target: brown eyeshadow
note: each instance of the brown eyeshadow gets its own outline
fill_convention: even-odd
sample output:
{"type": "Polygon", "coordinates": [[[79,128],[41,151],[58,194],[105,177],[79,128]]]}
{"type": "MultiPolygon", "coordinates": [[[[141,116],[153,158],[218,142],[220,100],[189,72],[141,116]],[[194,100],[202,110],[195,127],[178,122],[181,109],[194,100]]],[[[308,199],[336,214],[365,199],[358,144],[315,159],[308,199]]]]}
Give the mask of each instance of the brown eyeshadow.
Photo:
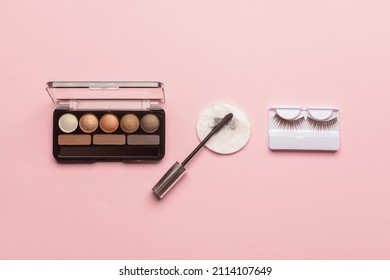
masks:
{"type": "Polygon", "coordinates": [[[109,134],[111,135],[103,134],[95,134],[93,137],[93,144],[98,145],[123,145],[127,142],[126,141],[125,135],[109,134]]]}
{"type": "Polygon", "coordinates": [[[108,113],[102,116],[100,120],[100,126],[103,131],[107,133],[111,133],[117,130],[119,126],[119,121],[117,117],[114,114],[108,113]]]}
{"type": "Polygon", "coordinates": [[[95,131],[98,127],[99,123],[98,119],[94,114],[90,113],[87,113],[81,116],[83,117],[80,118],[79,125],[81,130],[87,133],[91,133],[95,131]]]}
{"type": "Polygon", "coordinates": [[[160,143],[160,136],[158,135],[128,135],[127,138],[127,144],[130,145],[159,145],[160,143]]]}
{"type": "Polygon", "coordinates": [[[148,133],[152,133],[158,130],[160,124],[159,121],[158,117],[153,114],[146,114],[141,120],[141,126],[144,131],[148,133]]]}
{"type": "Polygon", "coordinates": [[[91,135],[79,134],[62,134],[58,135],[58,144],[61,145],[90,145],[91,143],[91,135]]]}
{"type": "Polygon", "coordinates": [[[139,119],[136,115],[132,114],[127,114],[123,116],[120,121],[120,125],[122,129],[123,130],[128,133],[133,133],[139,129],[140,123],[139,119]]]}

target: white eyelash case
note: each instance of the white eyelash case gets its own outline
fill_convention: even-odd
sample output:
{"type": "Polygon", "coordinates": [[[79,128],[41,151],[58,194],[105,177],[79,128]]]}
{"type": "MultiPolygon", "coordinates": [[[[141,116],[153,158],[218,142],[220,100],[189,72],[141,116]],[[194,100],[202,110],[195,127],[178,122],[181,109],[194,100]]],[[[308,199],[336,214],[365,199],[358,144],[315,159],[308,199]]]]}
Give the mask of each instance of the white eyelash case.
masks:
{"type": "Polygon", "coordinates": [[[339,148],[339,111],[335,108],[314,108],[286,107],[273,107],[269,109],[269,148],[272,150],[307,150],[330,151],[337,151],[339,148]]]}

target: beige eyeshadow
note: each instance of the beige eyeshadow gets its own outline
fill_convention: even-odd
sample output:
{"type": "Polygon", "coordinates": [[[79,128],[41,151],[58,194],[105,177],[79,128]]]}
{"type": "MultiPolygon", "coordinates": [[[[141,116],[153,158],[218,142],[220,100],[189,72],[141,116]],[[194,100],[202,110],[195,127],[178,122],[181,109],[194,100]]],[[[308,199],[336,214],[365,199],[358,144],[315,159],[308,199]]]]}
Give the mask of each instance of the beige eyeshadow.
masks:
{"type": "Polygon", "coordinates": [[[103,131],[107,133],[111,133],[115,131],[119,126],[119,121],[117,117],[114,114],[108,113],[102,116],[100,120],[100,126],[103,131]]]}
{"type": "Polygon", "coordinates": [[[93,137],[93,144],[98,145],[123,145],[126,143],[126,139],[125,135],[111,134],[112,135],[102,134],[95,134],[93,137]]]}
{"type": "Polygon", "coordinates": [[[95,131],[98,127],[99,122],[97,117],[94,114],[90,113],[86,113],[80,118],[79,125],[82,131],[86,132],[87,133],[91,133],[95,131]]]}
{"type": "Polygon", "coordinates": [[[120,125],[122,129],[123,130],[128,133],[133,133],[139,128],[140,124],[140,122],[137,116],[133,114],[127,114],[123,116],[120,121],[120,125]]]}
{"type": "Polygon", "coordinates": [[[77,118],[74,114],[68,113],[66,113],[59,118],[58,125],[62,132],[66,133],[70,133],[76,130],[78,126],[78,122],[77,118]]]}
{"type": "Polygon", "coordinates": [[[58,144],[61,145],[90,145],[91,143],[91,135],[81,134],[62,134],[58,135],[58,144]]]}
{"type": "Polygon", "coordinates": [[[148,133],[151,133],[156,132],[160,125],[158,117],[153,114],[146,114],[141,120],[141,126],[144,131],[148,133]]]}
{"type": "Polygon", "coordinates": [[[160,139],[159,135],[128,135],[127,138],[127,144],[130,145],[159,145],[160,143],[160,139]]]}

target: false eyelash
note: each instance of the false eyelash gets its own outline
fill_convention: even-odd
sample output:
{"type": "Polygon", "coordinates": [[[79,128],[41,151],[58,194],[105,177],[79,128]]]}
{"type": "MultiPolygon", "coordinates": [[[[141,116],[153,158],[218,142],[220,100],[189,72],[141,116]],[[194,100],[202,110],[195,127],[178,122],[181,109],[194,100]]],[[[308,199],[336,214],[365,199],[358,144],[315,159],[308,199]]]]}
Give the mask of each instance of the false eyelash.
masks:
{"type": "Polygon", "coordinates": [[[275,124],[279,127],[283,129],[290,130],[295,130],[301,128],[305,121],[304,117],[302,117],[298,119],[292,120],[288,120],[281,117],[277,114],[275,114],[273,118],[272,118],[275,124]]]}
{"type": "Polygon", "coordinates": [[[337,117],[327,121],[321,121],[315,120],[309,117],[307,118],[307,122],[309,126],[312,130],[319,131],[329,131],[334,130],[337,128],[337,124],[338,122],[337,117]]]}

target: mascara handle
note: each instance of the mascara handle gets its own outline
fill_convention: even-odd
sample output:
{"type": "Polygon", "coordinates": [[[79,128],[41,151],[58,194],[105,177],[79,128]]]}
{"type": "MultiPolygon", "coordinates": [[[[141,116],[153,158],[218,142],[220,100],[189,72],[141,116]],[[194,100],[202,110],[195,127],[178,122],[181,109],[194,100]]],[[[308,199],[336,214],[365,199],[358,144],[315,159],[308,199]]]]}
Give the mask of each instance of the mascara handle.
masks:
{"type": "Polygon", "coordinates": [[[163,198],[168,191],[174,186],[185,173],[186,170],[183,165],[178,162],[176,162],[163,176],[156,184],[152,189],[155,195],[159,198],[163,198]]]}

